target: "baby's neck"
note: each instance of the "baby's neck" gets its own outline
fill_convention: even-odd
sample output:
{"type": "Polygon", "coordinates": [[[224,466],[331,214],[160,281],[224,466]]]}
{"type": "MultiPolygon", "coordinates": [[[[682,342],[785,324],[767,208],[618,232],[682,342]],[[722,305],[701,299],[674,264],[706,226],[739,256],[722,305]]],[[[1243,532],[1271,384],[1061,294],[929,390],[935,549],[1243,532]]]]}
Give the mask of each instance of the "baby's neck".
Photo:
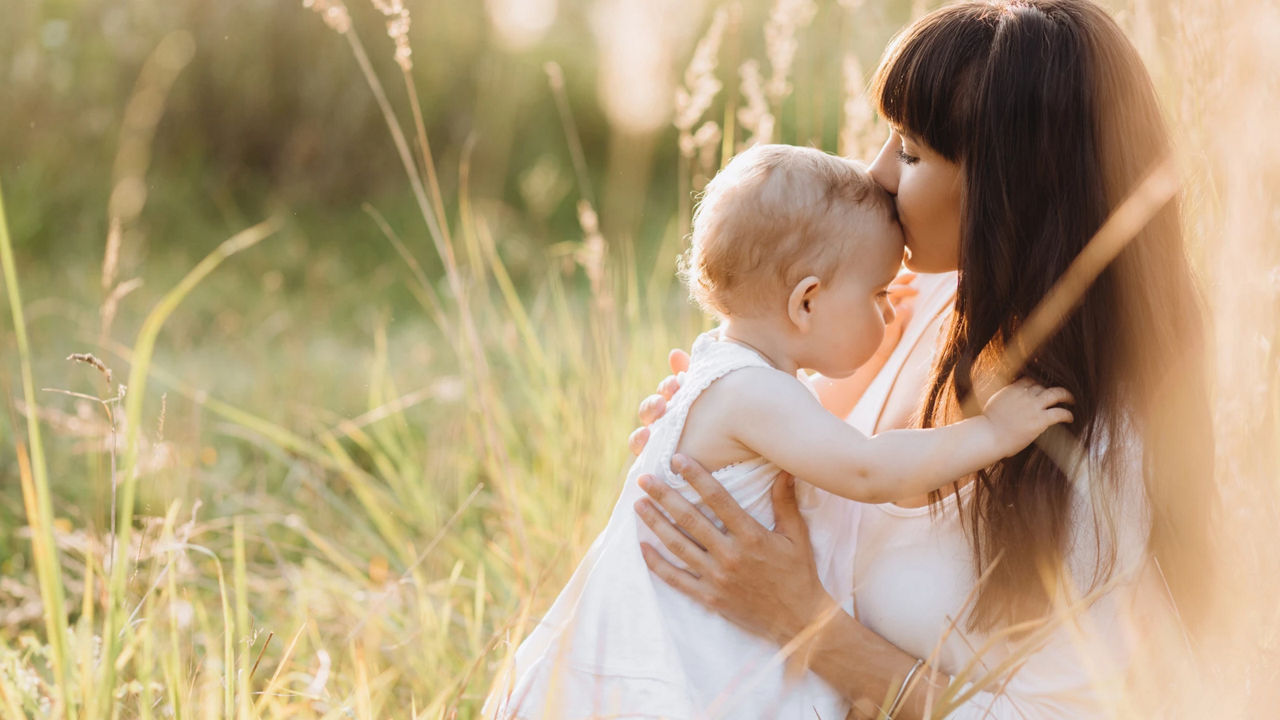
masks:
{"type": "Polygon", "coordinates": [[[759,353],[776,368],[794,376],[800,368],[793,356],[788,339],[778,327],[777,321],[765,318],[723,318],[720,327],[721,337],[747,346],[759,353]]]}

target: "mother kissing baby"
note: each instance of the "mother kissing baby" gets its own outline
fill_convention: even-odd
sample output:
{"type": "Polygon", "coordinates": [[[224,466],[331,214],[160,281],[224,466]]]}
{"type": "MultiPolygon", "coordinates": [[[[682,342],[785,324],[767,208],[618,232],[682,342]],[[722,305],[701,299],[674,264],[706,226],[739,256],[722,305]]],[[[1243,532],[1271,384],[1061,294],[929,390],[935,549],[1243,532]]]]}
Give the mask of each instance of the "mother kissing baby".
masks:
{"type": "MultiPolygon", "coordinates": [[[[1113,20],[1089,0],[1009,0],[952,4],[915,22],[890,46],[876,74],[872,93],[893,130],[869,174],[893,199],[918,292],[911,317],[884,353],[866,344],[867,315],[828,312],[840,293],[882,292],[896,265],[891,251],[859,253],[879,274],[834,262],[834,275],[781,276],[783,315],[810,340],[778,344],[728,326],[695,344],[692,368],[643,406],[649,419],[665,410],[637,467],[680,446],[679,478],[660,467],[634,479],[649,499],[625,491],[609,527],[624,526],[633,505],[643,523],[627,540],[653,574],[630,586],[666,601],[689,598],[679,622],[663,626],[661,613],[592,604],[594,570],[613,578],[613,566],[591,564],[616,544],[608,528],[518,658],[519,677],[537,678],[538,657],[554,657],[571,673],[636,665],[670,677],[684,668],[685,696],[670,684],[627,695],[648,676],[595,685],[585,696],[576,680],[530,680],[532,706],[501,683],[487,706],[501,717],[816,717],[862,716],[923,717],[931,694],[957,674],[965,685],[951,716],[1008,718],[1104,716],[1133,664],[1130,619],[1181,617],[1194,631],[1205,604],[1208,517],[1214,498],[1201,310],[1182,242],[1175,202],[1164,208],[1126,245],[1024,366],[1025,381],[986,397],[1007,345],[1115,207],[1170,153],[1156,98],[1140,59],[1113,20]],[[1062,420],[1080,448],[1070,463],[1027,441],[1062,420]],[[756,465],[787,469],[820,488],[804,492],[802,514],[790,482],[752,483],[756,465]],[[788,646],[807,673],[762,670],[755,649],[788,646]],[[794,390],[796,367],[831,371],[815,381],[824,420],[794,390]],[[732,682],[707,700],[698,677],[722,679],[726,667],[732,682]],[[1071,622],[1036,624],[1072,603],[1085,606],[1071,622]],[[700,638],[727,620],[744,632],[719,634],[700,656],[700,638]],[[736,379],[739,386],[721,405],[710,395],[736,379]],[[577,616],[614,618],[581,632],[577,616]],[[906,434],[885,432],[914,424],[935,429],[906,434]],[[707,434],[691,432],[705,408],[707,434]],[[629,640],[592,635],[603,626],[629,640]],[[751,673],[776,671],[777,685],[751,673]],[[961,406],[987,411],[967,420],[961,406]]],[[[848,234],[822,232],[834,255],[865,228],[865,211],[848,215],[848,234]]],[[[696,247],[689,275],[701,273],[696,247]]],[[[766,297],[767,281],[747,291],[766,297]]]]}

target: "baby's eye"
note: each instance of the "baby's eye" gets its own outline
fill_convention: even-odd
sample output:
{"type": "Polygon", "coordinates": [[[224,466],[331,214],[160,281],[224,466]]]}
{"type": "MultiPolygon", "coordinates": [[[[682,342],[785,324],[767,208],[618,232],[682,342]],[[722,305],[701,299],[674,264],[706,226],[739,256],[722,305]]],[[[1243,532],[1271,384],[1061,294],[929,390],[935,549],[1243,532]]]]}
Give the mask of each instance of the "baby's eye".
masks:
{"type": "Polygon", "coordinates": [[[917,156],[909,155],[903,148],[899,147],[897,151],[898,160],[907,165],[913,165],[921,159],[917,156]]]}

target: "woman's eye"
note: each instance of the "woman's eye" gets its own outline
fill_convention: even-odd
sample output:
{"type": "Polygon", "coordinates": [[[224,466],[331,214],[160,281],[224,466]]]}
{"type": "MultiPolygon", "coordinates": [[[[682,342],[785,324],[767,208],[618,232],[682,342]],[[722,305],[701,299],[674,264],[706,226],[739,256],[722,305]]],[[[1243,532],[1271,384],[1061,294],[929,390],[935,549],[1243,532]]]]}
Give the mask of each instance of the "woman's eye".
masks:
{"type": "Polygon", "coordinates": [[[912,165],[918,162],[920,158],[916,156],[909,155],[903,148],[899,147],[897,150],[897,158],[903,163],[907,165],[912,165]]]}

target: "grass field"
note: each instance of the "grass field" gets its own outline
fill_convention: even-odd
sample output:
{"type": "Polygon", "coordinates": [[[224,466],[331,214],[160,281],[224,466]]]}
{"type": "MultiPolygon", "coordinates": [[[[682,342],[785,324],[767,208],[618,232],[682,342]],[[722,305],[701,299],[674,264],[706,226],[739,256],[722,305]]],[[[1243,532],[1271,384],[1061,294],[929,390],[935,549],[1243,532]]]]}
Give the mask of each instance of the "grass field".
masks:
{"type": "MultiPolygon", "coordinates": [[[[476,718],[485,690],[524,623],[544,609],[605,520],[626,469],[635,405],[665,373],[665,354],[707,326],[672,277],[695,190],[742,143],[768,137],[868,158],[884,133],[861,96],[865,54],[926,3],[697,3],[655,57],[625,38],[658,29],[644,3],[595,2],[590,19],[599,47],[595,60],[536,65],[466,96],[486,133],[436,133],[438,94],[420,97],[420,77],[442,78],[448,61],[401,27],[432,25],[430,6],[375,1],[372,8],[317,0],[280,11],[289,23],[325,30],[291,52],[313,52],[323,67],[344,67],[363,84],[344,101],[372,110],[381,126],[366,147],[331,148],[333,156],[385,158],[368,198],[339,169],[315,175],[317,191],[345,193],[342,205],[307,200],[308,169],[326,164],[324,142],[283,193],[255,201],[253,183],[222,193],[181,158],[152,157],[180,129],[161,125],[166,108],[203,60],[193,34],[174,29],[149,47],[116,111],[120,119],[99,187],[69,171],[54,175],[35,156],[4,164],[0,225],[7,322],[0,336],[0,386],[6,398],[0,545],[0,717],[476,718]],[[505,92],[543,97],[531,151],[501,133],[505,92]],[[577,65],[598,63],[597,91],[583,95],[577,65]],[[67,358],[90,353],[102,366],[67,358]]],[[[1137,0],[1113,6],[1150,65],[1179,136],[1188,234],[1216,325],[1215,414],[1223,506],[1221,607],[1203,678],[1171,689],[1170,706],[1217,717],[1265,716],[1280,698],[1280,551],[1280,139],[1273,133],[1280,12],[1265,3],[1137,0]]],[[[490,30],[518,51],[535,30],[572,45],[573,22],[546,25],[494,1],[490,30]]]]}

